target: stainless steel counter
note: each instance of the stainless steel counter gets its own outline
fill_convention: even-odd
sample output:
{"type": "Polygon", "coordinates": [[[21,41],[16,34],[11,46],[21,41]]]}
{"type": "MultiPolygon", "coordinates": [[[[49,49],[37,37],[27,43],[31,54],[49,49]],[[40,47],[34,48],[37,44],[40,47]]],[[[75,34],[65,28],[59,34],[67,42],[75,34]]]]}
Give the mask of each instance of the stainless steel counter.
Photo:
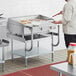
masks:
{"type": "Polygon", "coordinates": [[[55,71],[59,72],[59,75],[57,76],[62,76],[62,73],[68,76],[76,76],[76,68],[73,68],[73,66],[69,64],[67,63],[69,62],[63,62],[65,63],[54,64],[56,65],[51,65],[51,69],[55,70],[55,71]]]}

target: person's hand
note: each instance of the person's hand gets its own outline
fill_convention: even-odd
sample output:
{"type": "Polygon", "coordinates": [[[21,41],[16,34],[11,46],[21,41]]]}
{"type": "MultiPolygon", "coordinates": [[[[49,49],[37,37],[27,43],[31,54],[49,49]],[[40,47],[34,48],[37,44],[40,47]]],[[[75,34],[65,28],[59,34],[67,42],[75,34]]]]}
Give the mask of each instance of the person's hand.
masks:
{"type": "Polygon", "coordinates": [[[62,24],[62,21],[54,21],[51,23],[58,24],[62,24]]]}

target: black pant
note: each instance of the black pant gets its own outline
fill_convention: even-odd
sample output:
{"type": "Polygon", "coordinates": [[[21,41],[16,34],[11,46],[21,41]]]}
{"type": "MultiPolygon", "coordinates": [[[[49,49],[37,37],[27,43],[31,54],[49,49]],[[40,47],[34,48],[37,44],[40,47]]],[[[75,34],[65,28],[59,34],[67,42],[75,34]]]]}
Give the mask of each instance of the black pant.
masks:
{"type": "Polygon", "coordinates": [[[76,35],[64,34],[65,44],[68,49],[68,46],[71,41],[72,42],[76,42],[76,35]]]}

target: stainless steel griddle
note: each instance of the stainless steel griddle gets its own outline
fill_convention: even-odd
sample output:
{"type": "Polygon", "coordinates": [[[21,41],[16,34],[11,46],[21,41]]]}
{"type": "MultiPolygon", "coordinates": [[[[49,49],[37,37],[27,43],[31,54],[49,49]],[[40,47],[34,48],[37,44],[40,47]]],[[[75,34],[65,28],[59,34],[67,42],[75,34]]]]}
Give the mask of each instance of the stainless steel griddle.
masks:
{"type": "MultiPolygon", "coordinates": [[[[13,52],[14,54],[13,47],[13,39],[20,41],[25,43],[24,56],[22,55],[20,55],[22,53],[20,52],[21,53],[17,55],[23,56],[25,59],[25,65],[27,65],[27,58],[37,56],[41,54],[35,54],[31,56],[29,55],[36,52],[34,50],[32,53],[33,47],[33,40],[37,40],[37,48],[35,49],[36,51],[38,47],[39,50],[39,40],[37,39],[45,38],[51,36],[52,42],[51,44],[52,48],[52,62],[53,60],[53,54],[54,52],[53,47],[58,45],[59,43],[59,25],[53,24],[52,21],[55,21],[53,19],[42,15],[30,15],[28,16],[14,17],[9,18],[8,21],[7,30],[8,28],[8,35],[7,33],[8,37],[12,38],[11,39],[11,44],[12,58],[13,61],[13,52]],[[54,35],[58,37],[58,41],[57,44],[53,44],[53,37],[54,35]],[[55,27],[56,25],[58,28],[58,29],[57,33],[53,32],[51,32],[49,31],[55,27]],[[30,40],[31,47],[28,49],[27,46],[27,41],[30,40]]],[[[18,53],[14,53],[16,54],[18,53]]]]}

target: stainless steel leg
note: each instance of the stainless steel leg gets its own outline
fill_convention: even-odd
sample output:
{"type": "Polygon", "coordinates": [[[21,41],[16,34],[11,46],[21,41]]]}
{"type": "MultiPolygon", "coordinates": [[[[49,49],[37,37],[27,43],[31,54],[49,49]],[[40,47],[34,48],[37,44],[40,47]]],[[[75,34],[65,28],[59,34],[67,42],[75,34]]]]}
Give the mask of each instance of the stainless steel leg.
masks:
{"type": "Polygon", "coordinates": [[[27,62],[26,53],[27,52],[26,47],[26,40],[25,42],[25,50],[24,48],[25,54],[25,58],[24,56],[25,62],[25,68],[27,66],[27,62]]]}
{"type": "Polygon", "coordinates": [[[53,63],[54,59],[54,53],[51,53],[52,61],[53,63]]]}
{"type": "Polygon", "coordinates": [[[51,57],[52,59],[50,60],[54,61],[54,54],[53,43],[53,34],[52,32],[51,39],[51,46],[52,50],[51,57]]]}
{"type": "Polygon", "coordinates": [[[37,46],[39,49],[39,41],[37,41],[37,46]]]}
{"type": "Polygon", "coordinates": [[[62,74],[63,73],[59,72],[58,76],[62,76],[62,74]]]}
{"type": "Polygon", "coordinates": [[[2,63],[2,72],[6,71],[5,70],[5,63],[6,62],[2,63]]]}
{"type": "Polygon", "coordinates": [[[54,61],[54,47],[59,45],[60,40],[59,35],[60,37],[59,33],[60,31],[59,30],[60,28],[58,24],[58,40],[56,44],[53,43],[54,41],[53,36],[54,36],[52,31],[52,33],[51,37],[52,41],[51,39],[52,43],[51,43],[52,49],[52,61],[54,61]]]}
{"type": "Polygon", "coordinates": [[[4,53],[4,47],[2,47],[2,62],[3,60],[2,67],[2,72],[6,71],[5,70],[5,64],[4,53]]]}
{"type": "Polygon", "coordinates": [[[37,51],[39,55],[39,41],[37,41],[37,51]]]}
{"type": "Polygon", "coordinates": [[[27,58],[25,56],[25,66],[26,68],[28,64],[27,63],[27,58]]]}
{"type": "Polygon", "coordinates": [[[11,39],[11,55],[12,63],[14,59],[13,52],[13,39],[11,39]]]}

